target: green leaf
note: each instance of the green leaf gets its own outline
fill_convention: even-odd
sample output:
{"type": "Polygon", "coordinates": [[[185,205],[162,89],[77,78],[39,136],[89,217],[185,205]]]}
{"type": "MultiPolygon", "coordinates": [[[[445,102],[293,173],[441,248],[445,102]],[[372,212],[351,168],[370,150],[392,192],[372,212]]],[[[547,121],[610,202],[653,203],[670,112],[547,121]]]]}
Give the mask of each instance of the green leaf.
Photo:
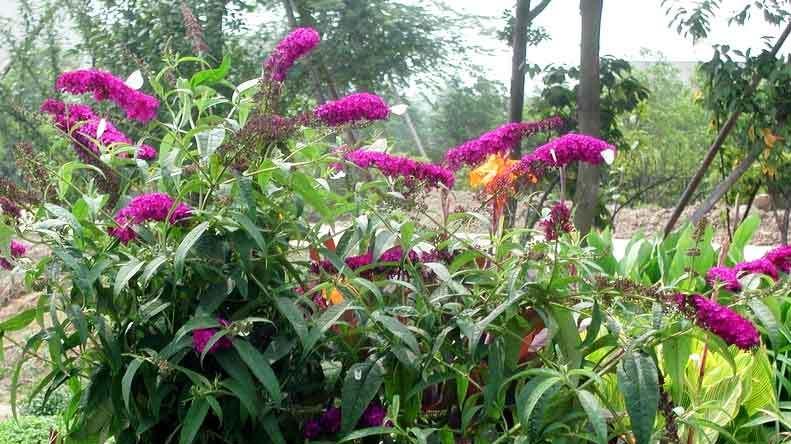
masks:
{"type": "Polygon", "coordinates": [[[0,323],[0,332],[6,332],[22,330],[35,320],[37,313],[37,308],[32,308],[23,311],[7,319],[0,323]]]}
{"type": "Polygon", "coordinates": [[[278,423],[277,416],[272,414],[265,416],[262,422],[264,429],[271,440],[275,444],[287,444],[283,436],[278,423]]]}
{"type": "Polygon", "coordinates": [[[233,341],[233,344],[241,358],[252,372],[255,377],[262,383],[272,398],[277,404],[281,403],[283,398],[277,377],[267,361],[260,352],[246,341],[238,338],[233,341]]]}
{"type": "Polygon", "coordinates": [[[729,258],[734,264],[744,261],[744,250],[747,244],[752,238],[760,223],[760,217],[756,213],[746,218],[739,226],[734,233],[733,238],[728,253],[729,258]]]}
{"type": "Polygon", "coordinates": [[[143,362],[143,360],[139,358],[135,358],[135,359],[131,361],[122,379],[122,395],[124,402],[125,408],[129,411],[130,396],[132,383],[133,383],[134,377],[137,371],[143,362]]]}
{"type": "Polygon", "coordinates": [[[141,277],[142,287],[145,288],[148,284],[151,279],[155,274],[159,268],[163,263],[167,261],[167,257],[161,255],[150,261],[146,266],[141,277]]]}
{"type": "MultiPolygon", "coordinates": [[[[676,336],[669,338],[662,343],[662,354],[664,369],[669,379],[670,394],[675,402],[680,402],[685,388],[685,369],[690,357],[692,347],[691,338],[685,335],[683,336],[676,336]]],[[[679,329],[675,329],[671,332],[675,333],[679,329]]]]}
{"type": "Polygon", "coordinates": [[[229,55],[225,54],[220,66],[217,68],[200,71],[193,75],[190,81],[190,86],[194,88],[200,85],[217,83],[223,80],[229,73],[231,65],[231,60],[229,55]]]}
{"type": "Polygon", "coordinates": [[[372,319],[378,322],[394,335],[408,346],[414,353],[419,354],[420,352],[419,346],[415,337],[411,331],[402,323],[398,320],[392,317],[385,315],[378,311],[377,311],[372,314],[372,319]]]}
{"type": "Polygon", "coordinates": [[[584,348],[589,346],[597,339],[600,328],[602,324],[602,319],[603,319],[600,307],[598,301],[594,301],[594,305],[592,311],[591,322],[586,330],[586,334],[585,339],[580,346],[580,348],[584,348]]]}
{"type": "Polygon", "coordinates": [[[370,362],[359,363],[350,367],[345,377],[342,392],[342,422],[341,429],[342,433],[348,433],[355,427],[363,412],[375,397],[383,382],[383,378],[385,373],[382,364],[378,361],[374,362],[370,362]]]}
{"type": "Polygon", "coordinates": [[[367,437],[371,436],[391,434],[394,433],[394,429],[390,427],[374,427],[370,428],[367,428],[354,431],[345,436],[337,442],[340,443],[358,440],[367,437]]]}
{"type": "Polygon", "coordinates": [[[209,222],[203,222],[191,230],[184,238],[176,250],[175,259],[175,267],[176,279],[178,280],[182,277],[184,269],[187,254],[209,227],[209,222]]]}
{"type": "Polygon", "coordinates": [[[350,308],[351,304],[347,301],[340,304],[331,306],[321,314],[314,327],[305,340],[305,348],[304,353],[309,353],[315,344],[328,329],[337,322],[346,310],[350,308]]]}
{"type": "Polygon", "coordinates": [[[296,172],[292,174],[292,181],[293,187],[296,193],[317,211],[321,214],[324,219],[327,220],[331,218],[331,211],[327,206],[322,192],[313,185],[315,180],[300,172],[296,172]]]}
{"type": "Polygon", "coordinates": [[[144,264],[143,262],[134,257],[130,257],[130,261],[120,267],[115,280],[113,291],[114,296],[118,296],[126,287],[131,278],[140,271],[144,264]]]}
{"type": "Polygon", "coordinates": [[[780,332],[780,326],[775,316],[767,305],[761,299],[751,299],[747,303],[764,328],[772,344],[776,349],[784,345],[784,341],[780,332]]]}
{"type": "Polygon", "coordinates": [[[548,390],[561,381],[560,377],[554,376],[540,375],[533,378],[518,392],[516,400],[518,418],[524,429],[528,430],[532,427],[530,422],[532,414],[541,398],[548,390]]]}
{"type": "Polygon", "coordinates": [[[308,333],[308,328],[302,312],[296,304],[293,299],[283,297],[275,299],[275,305],[282,315],[289,321],[303,345],[306,348],[308,333]]]}
{"type": "Polygon", "coordinates": [[[195,398],[192,402],[188,411],[186,414],[180,435],[179,444],[191,444],[194,440],[200,428],[204,421],[209,409],[209,404],[204,398],[195,398]]]}
{"type": "Polygon", "coordinates": [[[579,401],[586,413],[596,436],[598,444],[607,444],[607,435],[608,437],[606,420],[600,402],[596,396],[585,390],[579,390],[577,394],[579,401]]]}
{"type": "Polygon", "coordinates": [[[262,235],[260,230],[255,225],[250,218],[243,214],[236,213],[238,214],[234,214],[234,219],[239,223],[241,227],[253,240],[261,251],[263,252],[267,251],[267,246],[265,241],[262,235]]]}
{"type": "Polygon", "coordinates": [[[637,444],[650,444],[659,401],[658,373],[653,360],[650,356],[638,351],[626,352],[617,368],[618,386],[625,399],[626,408],[630,418],[632,428],[637,444]]]}

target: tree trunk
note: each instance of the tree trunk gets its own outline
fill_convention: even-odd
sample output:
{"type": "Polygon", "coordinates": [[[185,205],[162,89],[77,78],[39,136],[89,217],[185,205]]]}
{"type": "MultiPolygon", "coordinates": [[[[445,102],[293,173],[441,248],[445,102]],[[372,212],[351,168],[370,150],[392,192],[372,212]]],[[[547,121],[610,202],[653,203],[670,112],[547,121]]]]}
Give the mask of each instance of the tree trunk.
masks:
{"type": "MultiPolygon", "coordinates": [[[[525,91],[525,71],[527,44],[527,37],[529,25],[530,8],[531,0],[517,0],[515,24],[513,30],[513,37],[512,44],[513,48],[511,81],[510,90],[510,101],[509,120],[512,122],[521,122],[523,118],[524,99],[525,91]]],[[[516,158],[521,154],[521,147],[517,146],[513,151],[516,158]]]]}
{"type": "MultiPolygon", "coordinates": [[[[580,81],[578,90],[577,107],[579,126],[579,132],[598,137],[601,131],[601,110],[600,95],[601,91],[599,57],[601,19],[603,6],[603,0],[581,0],[580,4],[582,28],[581,37],[581,48],[580,81]]],[[[580,163],[578,172],[575,199],[576,208],[574,222],[578,231],[583,235],[589,232],[595,219],[598,205],[598,195],[600,176],[600,166],[580,163]]]]}
{"type": "Polygon", "coordinates": [[[427,152],[426,152],[422,142],[411,118],[409,111],[407,110],[404,114],[405,122],[416,145],[416,146],[422,157],[428,158],[427,152]]]}
{"type": "MultiPolygon", "coordinates": [[[[701,164],[682,195],[664,229],[664,236],[667,237],[672,230],[700,184],[716,155],[734,126],[741,113],[740,111],[734,111],[729,117],[717,135],[705,156],[701,164]]],[[[791,32],[791,20],[789,22],[770,52],[769,57],[774,58],[777,54],[791,32]]],[[[745,97],[752,95],[761,79],[760,73],[756,72],[753,76],[750,85],[744,93],[745,97]]]]}
{"type": "Polygon", "coordinates": [[[205,36],[206,42],[209,47],[210,54],[218,63],[223,57],[224,36],[223,31],[223,21],[226,11],[227,4],[229,0],[214,0],[206,4],[205,16],[206,16],[205,36]]]}
{"type": "Polygon", "coordinates": [[[712,192],[690,218],[690,222],[694,224],[711,211],[719,200],[733,187],[749,168],[758,158],[763,150],[763,146],[759,146],[751,151],[737,166],[729,175],[718,184],[712,192]]]}

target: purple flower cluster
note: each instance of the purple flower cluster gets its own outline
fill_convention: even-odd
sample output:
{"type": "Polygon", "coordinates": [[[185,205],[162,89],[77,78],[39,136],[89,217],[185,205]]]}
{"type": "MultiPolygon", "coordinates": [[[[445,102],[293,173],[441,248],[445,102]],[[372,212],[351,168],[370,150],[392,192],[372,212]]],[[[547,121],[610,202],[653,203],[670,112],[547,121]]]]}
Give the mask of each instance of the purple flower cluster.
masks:
{"type": "MultiPolygon", "coordinates": [[[[200,354],[202,354],[211,339],[220,329],[215,328],[208,328],[204,329],[197,329],[192,331],[192,340],[194,349],[200,354]]],[[[228,349],[233,346],[230,338],[226,335],[217,340],[210,349],[208,353],[213,353],[222,349],[228,349]]],[[[218,322],[224,327],[228,327],[231,323],[223,319],[218,319],[218,322]]]]}
{"type": "MultiPolygon", "coordinates": [[[[104,131],[100,135],[98,131],[102,121],[87,105],[68,104],[52,99],[46,99],[39,109],[43,112],[52,115],[54,124],[61,130],[69,134],[75,143],[74,148],[76,153],[82,160],[87,162],[91,160],[91,155],[84,150],[88,149],[96,155],[100,154],[100,149],[96,142],[100,142],[103,146],[111,146],[115,144],[133,145],[133,143],[127,136],[108,121],[104,121],[104,131]]],[[[136,154],[138,158],[145,160],[151,160],[156,158],[157,152],[154,148],[148,145],[140,145],[136,154]]],[[[121,153],[118,157],[127,157],[126,153],[121,153]]]]}
{"type": "Polygon", "coordinates": [[[159,101],[155,98],[130,87],[122,80],[108,72],[96,69],[83,69],[62,73],[56,81],[56,89],[74,94],[93,93],[95,100],[99,101],[110,100],[125,111],[128,118],[136,120],[142,123],[146,123],[155,117],[159,106],[159,101]]]}
{"type": "Polygon", "coordinates": [[[563,119],[559,117],[552,117],[536,122],[514,123],[508,123],[454,148],[448,150],[445,156],[445,162],[449,168],[455,171],[465,165],[473,167],[481,163],[488,157],[493,154],[505,155],[523,139],[539,132],[555,129],[563,126],[563,119]]]}
{"type": "Polygon", "coordinates": [[[290,68],[294,65],[295,61],[312,51],[320,43],[320,37],[317,31],[312,28],[297,28],[287,36],[277,45],[264,64],[264,69],[273,80],[280,82],[284,80],[290,68]]]}
{"type": "Polygon", "coordinates": [[[21,216],[21,211],[19,207],[16,203],[4,196],[0,196],[0,214],[5,215],[13,219],[19,219],[21,216]]]}
{"type": "Polygon", "coordinates": [[[596,165],[601,164],[605,159],[605,151],[611,151],[614,157],[616,150],[614,146],[600,139],[586,135],[570,133],[554,139],[524,156],[506,172],[497,176],[487,187],[487,191],[494,193],[509,190],[519,178],[526,177],[533,183],[538,182],[548,168],[559,168],[578,161],[596,165]]]}
{"type": "MultiPolygon", "coordinates": [[[[341,430],[342,416],[341,408],[330,406],[317,418],[307,419],[303,425],[303,436],[308,439],[318,439],[322,434],[329,435],[335,435],[341,430]]],[[[379,400],[375,400],[368,405],[358,423],[357,428],[381,427],[384,426],[387,412],[385,408],[379,400]]]]}
{"type": "Polygon", "coordinates": [[[388,118],[389,114],[389,108],[382,98],[374,94],[366,93],[356,93],[337,100],[325,103],[317,107],[314,111],[315,117],[324,124],[333,127],[349,124],[354,124],[377,120],[384,120],[388,118]]]}
{"type": "MultiPolygon", "coordinates": [[[[23,244],[15,240],[11,240],[9,249],[12,258],[18,258],[24,256],[27,252],[27,247],[23,244]]],[[[5,258],[0,257],[0,268],[8,270],[12,270],[13,268],[12,264],[5,258]]]]}
{"type": "Polygon", "coordinates": [[[713,286],[718,283],[722,284],[724,288],[732,292],[738,292],[742,290],[742,285],[739,279],[745,276],[753,274],[762,274],[770,277],[774,280],[778,280],[780,276],[780,272],[787,273],[791,272],[791,245],[783,245],[775,248],[767,253],[761,258],[751,261],[742,262],[737,264],[732,267],[720,266],[714,267],[709,270],[706,277],[709,284],[713,286]]]}
{"type": "MultiPolygon", "coordinates": [[[[446,252],[432,251],[419,253],[411,250],[406,257],[413,263],[419,263],[443,261],[448,259],[448,255],[446,252]]],[[[362,255],[355,256],[351,256],[345,259],[345,263],[350,269],[355,270],[370,266],[375,263],[372,252],[369,252],[362,255]]],[[[401,263],[405,258],[403,250],[400,246],[395,246],[383,252],[377,262],[383,264],[401,263]]],[[[329,259],[311,263],[311,270],[314,274],[323,271],[333,274],[339,272],[329,259]]],[[[367,270],[368,274],[379,274],[395,268],[391,265],[381,265],[381,266],[367,270]]]]}
{"type": "Polygon", "coordinates": [[[731,309],[721,305],[700,295],[687,295],[677,294],[674,299],[682,311],[686,311],[694,316],[697,324],[701,327],[706,329],[719,336],[727,343],[746,350],[757,346],[760,341],[759,333],[752,323],[731,309]]]}
{"type": "Polygon", "coordinates": [[[439,187],[440,184],[449,189],[453,187],[455,178],[452,171],[435,164],[416,161],[407,157],[397,156],[382,152],[359,149],[345,154],[344,158],[361,168],[376,168],[388,177],[403,177],[406,181],[407,186],[412,187],[418,182],[422,183],[430,187],[439,187]]]}
{"type": "Polygon", "coordinates": [[[544,231],[545,239],[551,241],[557,240],[561,232],[562,233],[570,233],[574,228],[571,222],[571,211],[563,202],[559,202],[551,208],[549,216],[540,222],[540,225],[544,231]]]}
{"type": "Polygon", "coordinates": [[[151,193],[137,196],[132,199],[129,204],[118,212],[114,219],[117,226],[109,229],[109,233],[125,244],[137,238],[133,226],[149,221],[168,221],[171,225],[191,216],[191,209],[183,203],[176,203],[170,196],[164,193],[151,193]]]}

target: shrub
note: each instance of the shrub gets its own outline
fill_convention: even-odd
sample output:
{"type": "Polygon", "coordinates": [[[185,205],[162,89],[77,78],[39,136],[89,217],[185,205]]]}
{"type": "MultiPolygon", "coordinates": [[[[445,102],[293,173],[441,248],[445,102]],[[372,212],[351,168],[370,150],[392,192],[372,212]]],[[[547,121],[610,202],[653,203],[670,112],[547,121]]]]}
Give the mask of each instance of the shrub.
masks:
{"type": "MultiPolygon", "coordinates": [[[[0,245],[10,244],[10,236],[47,245],[53,253],[34,264],[24,257],[24,245],[0,250],[8,265],[27,268],[26,284],[42,293],[38,304],[0,324],[0,333],[24,328],[38,319],[41,329],[28,339],[21,361],[45,356],[52,369],[32,392],[67,386],[75,394],[62,414],[64,443],[103,442],[112,437],[119,443],[308,442],[608,442],[627,435],[642,444],[659,435],[714,440],[741,412],[721,399],[744,401],[746,420],[761,423],[778,407],[772,387],[750,385],[767,362],[758,332],[744,313],[746,302],[709,275],[717,255],[710,245],[711,230],[703,226],[678,233],[658,247],[633,244],[623,266],[613,260],[606,236],[591,236],[587,247],[570,225],[571,209],[555,203],[540,224],[543,234],[504,227],[508,197],[530,200],[537,182],[577,162],[611,163],[617,149],[602,139],[567,133],[512,161],[507,154],[523,137],[561,127],[557,119],[504,125],[454,149],[449,163],[436,165],[369,149],[330,145],[336,135],[387,117],[391,109],[375,94],[354,94],[293,117],[277,114],[286,69],[317,43],[315,33],[303,29],[285,39],[266,63],[263,78],[236,86],[228,98],[219,92],[230,63],[179,79],[179,65],[196,61],[187,57],[149,79],[157,100],[107,73],[71,72],[58,88],[116,103],[131,116],[150,117],[158,99],[162,109],[145,151],[84,105],[48,101],[45,108],[83,161],[59,167],[56,190],[42,189],[15,199],[34,219],[4,213],[0,245]],[[420,219],[414,205],[430,188],[447,197],[459,168],[470,167],[470,184],[479,188],[483,212],[452,212],[445,199],[441,217],[420,219]],[[471,219],[487,225],[489,237],[473,240],[462,232],[471,219]],[[362,173],[346,192],[332,191],[348,170],[362,173]],[[694,353],[708,355],[705,366],[686,364],[694,353]]],[[[776,279],[788,272],[791,250],[779,249],[759,264],[743,264],[735,249],[724,275],[751,279],[745,294],[773,288],[759,273],[776,267],[776,279]]],[[[15,400],[19,385],[16,377],[11,396],[15,400]]]]}
{"type": "Polygon", "coordinates": [[[49,416],[21,416],[15,420],[11,419],[0,421],[0,444],[49,444],[50,430],[55,429],[57,424],[57,417],[49,416]]]}

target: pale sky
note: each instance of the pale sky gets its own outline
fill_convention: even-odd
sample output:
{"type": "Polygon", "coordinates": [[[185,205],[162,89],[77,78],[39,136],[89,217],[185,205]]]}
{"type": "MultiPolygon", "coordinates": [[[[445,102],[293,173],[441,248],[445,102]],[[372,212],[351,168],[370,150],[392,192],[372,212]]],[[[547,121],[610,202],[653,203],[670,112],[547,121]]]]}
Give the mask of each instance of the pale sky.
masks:
{"type": "MultiPolygon", "coordinates": [[[[762,36],[772,36],[771,42],[782,30],[763,21],[763,16],[756,16],[744,28],[737,25],[728,28],[724,13],[719,15],[723,18],[713,23],[710,39],[693,44],[691,38],[685,38],[668,27],[668,18],[660,5],[660,0],[604,0],[601,40],[601,54],[615,56],[629,60],[644,60],[640,55],[641,47],[660,51],[669,61],[704,61],[711,57],[713,43],[726,43],[737,49],[753,48],[757,50],[764,46],[762,36]]],[[[546,28],[551,37],[550,41],[543,42],[539,46],[528,49],[528,62],[542,65],[553,64],[579,64],[580,29],[579,0],[553,0],[544,12],[537,18],[536,23],[546,28]]],[[[507,83],[510,78],[510,47],[477,31],[469,34],[470,40],[493,49],[495,53],[486,59],[486,65],[491,67],[491,76],[507,83]]],[[[449,6],[478,15],[501,17],[504,10],[515,4],[515,0],[445,0],[449,6]]],[[[739,6],[745,4],[747,0],[724,0],[722,11],[729,14],[739,6]]],[[[787,42],[782,52],[788,54],[791,47],[791,42],[787,42]]],[[[528,87],[535,86],[537,82],[530,82],[528,87]]],[[[687,0],[688,5],[695,0],[687,0]]]]}

